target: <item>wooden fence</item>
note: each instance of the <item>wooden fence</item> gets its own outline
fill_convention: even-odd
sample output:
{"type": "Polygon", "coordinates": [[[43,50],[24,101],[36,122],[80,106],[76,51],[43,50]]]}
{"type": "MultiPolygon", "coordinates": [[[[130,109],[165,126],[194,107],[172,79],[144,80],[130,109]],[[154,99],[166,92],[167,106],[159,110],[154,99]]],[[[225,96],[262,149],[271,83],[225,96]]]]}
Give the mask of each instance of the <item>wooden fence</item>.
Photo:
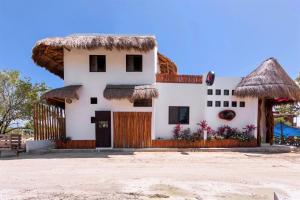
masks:
{"type": "Polygon", "coordinates": [[[60,139],[65,136],[65,114],[64,109],[58,107],[42,104],[35,104],[33,113],[34,117],[34,139],[37,140],[56,140],[60,139]]]}
{"type": "Polygon", "coordinates": [[[173,83],[187,83],[202,84],[202,76],[200,75],[186,75],[168,74],[156,74],[156,82],[173,83]]]}
{"type": "Polygon", "coordinates": [[[114,148],[144,148],[151,147],[151,112],[113,112],[114,134],[114,148]]]}
{"type": "Polygon", "coordinates": [[[9,135],[0,135],[0,150],[3,149],[11,149],[9,150],[16,149],[21,149],[21,135],[17,134],[13,134],[9,135]]]}

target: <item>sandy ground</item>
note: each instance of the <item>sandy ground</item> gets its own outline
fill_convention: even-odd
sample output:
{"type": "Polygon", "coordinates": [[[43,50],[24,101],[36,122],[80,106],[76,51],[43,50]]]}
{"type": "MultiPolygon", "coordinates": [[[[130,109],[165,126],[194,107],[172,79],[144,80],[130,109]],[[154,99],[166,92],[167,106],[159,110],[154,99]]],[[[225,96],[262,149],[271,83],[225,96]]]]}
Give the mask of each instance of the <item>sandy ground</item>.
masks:
{"type": "Polygon", "coordinates": [[[107,199],[111,200],[118,199],[186,199],[205,200],[210,199],[233,200],[265,200],[272,199],[275,191],[281,199],[300,199],[300,153],[276,154],[228,153],[180,152],[154,152],[120,153],[97,152],[93,153],[52,153],[41,155],[22,155],[18,158],[14,157],[1,158],[0,163],[0,200],[12,199],[16,200],[21,199],[33,200],[38,199],[107,199]]]}

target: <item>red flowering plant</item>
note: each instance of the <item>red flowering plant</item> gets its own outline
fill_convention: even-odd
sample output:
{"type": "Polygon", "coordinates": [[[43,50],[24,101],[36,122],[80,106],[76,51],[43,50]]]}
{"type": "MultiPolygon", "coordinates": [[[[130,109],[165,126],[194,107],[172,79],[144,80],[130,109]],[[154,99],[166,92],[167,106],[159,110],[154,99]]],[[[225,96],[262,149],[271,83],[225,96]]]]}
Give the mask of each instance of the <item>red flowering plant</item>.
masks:
{"type": "Polygon", "coordinates": [[[249,124],[248,126],[247,124],[245,128],[242,129],[244,129],[244,133],[249,134],[253,134],[253,132],[256,128],[256,126],[252,124],[249,124]]]}
{"type": "Polygon", "coordinates": [[[233,128],[227,125],[224,125],[220,127],[219,126],[218,131],[219,135],[226,139],[227,139],[231,138],[240,133],[240,132],[237,128],[233,128]]]}
{"type": "Polygon", "coordinates": [[[176,124],[176,125],[173,130],[173,138],[176,139],[180,139],[180,135],[181,135],[182,128],[181,124],[176,124]]]}
{"type": "Polygon", "coordinates": [[[200,129],[204,130],[208,128],[208,124],[206,120],[204,120],[200,121],[197,125],[201,126],[200,127],[200,129]]]}
{"type": "Polygon", "coordinates": [[[249,124],[248,126],[247,124],[245,128],[242,129],[244,129],[243,134],[241,138],[237,138],[240,139],[242,141],[250,141],[256,138],[254,136],[254,131],[256,128],[256,126],[252,124],[249,124]]]}
{"type": "Polygon", "coordinates": [[[199,127],[196,132],[195,131],[192,135],[193,140],[198,140],[203,139],[204,135],[204,130],[207,130],[208,127],[209,129],[208,124],[205,120],[203,120],[198,123],[196,124],[200,126],[199,127]]]}

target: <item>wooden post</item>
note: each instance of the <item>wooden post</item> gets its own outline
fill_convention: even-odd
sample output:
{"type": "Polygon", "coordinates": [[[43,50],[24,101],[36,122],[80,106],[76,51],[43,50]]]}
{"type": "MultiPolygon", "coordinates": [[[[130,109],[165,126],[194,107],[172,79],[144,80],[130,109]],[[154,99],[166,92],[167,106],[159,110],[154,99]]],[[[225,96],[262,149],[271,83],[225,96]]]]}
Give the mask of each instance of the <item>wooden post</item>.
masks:
{"type": "Polygon", "coordinates": [[[273,105],[272,100],[266,100],[265,109],[266,107],[266,125],[267,129],[266,136],[266,142],[270,143],[271,146],[273,144],[274,134],[274,122],[273,109],[272,111],[273,105]]]}
{"type": "Polygon", "coordinates": [[[33,115],[34,129],[34,140],[37,140],[37,130],[36,127],[37,129],[36,120],[37,122],[36,115],[36,108],[37,104],[34,104],[33,109],[33,115]]]}
{"type": "Polygon", "coordinates": [[[260,126],[261,118],[261,113],[262,101],[264,101],[260,98],[259,97],[258,104],[258,110],[257,125],[257,146],[261,146],[261,124],[260,126]]]}

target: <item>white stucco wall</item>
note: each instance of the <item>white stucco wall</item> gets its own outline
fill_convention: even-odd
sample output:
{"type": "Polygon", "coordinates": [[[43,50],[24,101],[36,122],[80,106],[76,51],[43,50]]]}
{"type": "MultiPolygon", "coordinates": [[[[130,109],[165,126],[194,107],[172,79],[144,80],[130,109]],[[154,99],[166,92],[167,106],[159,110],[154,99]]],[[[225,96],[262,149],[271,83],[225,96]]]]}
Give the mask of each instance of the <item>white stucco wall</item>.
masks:
{"type": "MultiPolygon", "coordinates": [[[[211,86],[206,86],[205,92],[208,89],[213,89],[213,95],[207,95],[206,96],[205,106],[207,101],[213,101],[213,107],[206,107],[205,112],[205,119],[208,123],[211,128],[216,129],[220,126],[224,125],[228,125],[235,128],[242,130],[246,125],[253,124],[257,127],[258,103],[258,98],[239,98],[232,95],[232,90],[234,90],[237,85],[241,80],[241,78],[233,77],[216,77],[214,84],[211,86]],[[218,113],[223,110],[227,110],[228,109],[235,111],[236,116],[232,121],[223,120],[218,117],[218,113]],[[221,95],[215,95],[215,89],[221,89],[221,95]],[[221,101],[221,107],[215,107],[215,101],[221,101]],[[245,102],[245,107],[239,107],[240,100],[245,102]],[[224,107],[223,104],[224,101],[229,101],[229,107],[224,107]],[[237,101],[237,107],[232,107],[231,104],[232,101],[237,101]],[[229,95],[224,95],[224,90],[229,90],[229,95]]],[[[256,137],[256,130],[255,135],[256,137]]]]}
{"type": "Polygon", "coordinates": [[[90,51],[86,50],[73,49],[70,51],[64,49],[64,80],[65,85],[70,85],[79,84],[83,85],[79,91],[79,95],[80,99],[74,101],[70,104],[66,104],[66,134],[74,140],[95,140],[95,124],[90,122],[90,118],[95,115],[95,111],[107,110],[114,111],[131,111],[153,112],[153,107],[147,108],[133,107],[133,104],[126,100],[117,100],[109,101],[103,97],[103,92],[107,84],[153,84],[155,81],[155,77],[157,66],[156,60],[157,54],[157,48],[147,53],[143,53],[131,51],[116,51],[118,50],[108,51],[103,49],[99,49],[90,51]],[[126,72],[126,54],[143,54],[143,72],[126,72]],[[106,55],[106,72],[89,72],[89,55],[106,55]],[[90,104],[90,97],[98,97],[98,104],[90,104]]]}
{"type": "Polygon", "coordinates": [[[188,106],[190,110],[189,121],[189,125],[182,125],[183,128],[188,128],[188,126],[192,130],[196,129],[197,125],[199,121],[204,119],[204,107],[205,95],[203,84],[189,84],[167,83],[156,83],[159,93],[159,97],[156,101],[155,106],[155,138],[161,138],[165,139],[172,138],[172,131],[175,125],[173,124],[168,124],[169,120],[169,106],[188,106]]]}
{"type": "MultiPolygon", "coordinates": [[[[138,112],[152,112],[152,138],[171,138],[173,129],[175,125],[168,125],[169,113],[169,106],[190,106],[189,125],[183,125],[184,129],[188,127],[193,131],[197,130],[198,124],[201,120],[206,120],[211,127],[215,129],[220,126],[226,124],[241,129],[248,124],[256,124],[257,116],[257,99],[253,98],[241,99],[232,96],[231,92],[236,86],[241,79],[239,78],[228,78],[216,77],[214,85],[208,87],[205,83],[201,84],[156,83],[155,82],[155,75],[157,72],[157,48],[147,53],[142,53],[143,57],[143,72],[126,72],[126,54],[141,54],[140,52],[128,51],[119,51],[115,50],[111,51],[100,49],[90,51],[86,50],[73,49],[70,51],[64,49],[64,74],[65,86],[70,85],[79,84],[83,85],[78,92],[80,99],[74,101],[70,104],[66,104],[66,134],[74,140],[95,140],[95,124],[90,122],[90,118],[95,116],[95,111],[101,111],[105,110],[115,112],[119,111],[138,112]],[[108,100],[103,97],[103,92],[107,84],[155,84],[159,92],[159,97],[153,101],[153,106],[147,108],[135,107],[127,100],[108,100]],[[89,72],[89,55],[106,55],[106,72],[89,72]],[[235,111],[237,115],[232,121],[226,121],[218,118],[218,113],[226,109],[231,109],[235,111]],[[241,100],[246,102],[246,107],[242,108],[238,107],[232,109],[231,104],[233,100],[240,102],[241,100]],[[97,97],[99,104],[90,104],[90,97],[97,97]],[[207,88],[214,89],[214,95],[207,95],[207,88]],[[222,107],[214,107],[216,100],[221,100],[222,107]],[[219,96],[215,95],[215,89],[221,89],[223,94],[219,96]],[[230,96],[223,96],[224,89],[230,90],[230,96]],[[227,99],[230,103],[229,107],[224,108],[223,103],[227,99]],[[213,101],[213,107],[207,107],[207,100],[213,101]]],[[[113,132],[113,120],[112,122],[112,134],[113,132]]]]}
{"type": "Polygon", "coordinates": [[[207,86],[205,83],[201,84],[189,84],[167,83],[157,83],[157,87],[159,91],[160,95],[155,104],[155,138],[161,138],[165,139],[172,138],[173,134],[172,131],[175,125],[168,125],[169,114],[168,112],[169,106],[189,106],[190,108],[189,125],[182,125],[183,128],[189,128],[193,131],[196,131],[198,127],[197,123],[198,123],[202,120],[206,120],[211,128],[216,129],[223,125],[228,125],[242,130],[242,128],[249,124],[257,125],[257,110],[258,102],[257,98],[238,98],[231,95],[231,93],[239,82],[240,82],[241,78],[221,77],[216,77],[213,86],[207,86]],[[219,112],[226,109],[234,110],[236,113],[236,117],[231,121],[223,120],[218,117],[219,112]],[[230,92],[229,96],[224,96],[224,89],[228,89],[230,92]],[[213,95],[207,95],[207,89],[213,89],[213,95]],[[221,95],[215,95],[215,89],[221,89],[221,95]],[[213,107],[207,107],[207,101],[213,101],[213,107]],[[215,101],[221,101],[221,107],[215,107],[215,101]],[[229,107],[223,107],[223,101],[229,101],[229,107]],[[231,107],[231,101],[237,101],[237,107],[231,107]],[[245,107],[239,107],[239,101],[245,101],[245,107]]]}

